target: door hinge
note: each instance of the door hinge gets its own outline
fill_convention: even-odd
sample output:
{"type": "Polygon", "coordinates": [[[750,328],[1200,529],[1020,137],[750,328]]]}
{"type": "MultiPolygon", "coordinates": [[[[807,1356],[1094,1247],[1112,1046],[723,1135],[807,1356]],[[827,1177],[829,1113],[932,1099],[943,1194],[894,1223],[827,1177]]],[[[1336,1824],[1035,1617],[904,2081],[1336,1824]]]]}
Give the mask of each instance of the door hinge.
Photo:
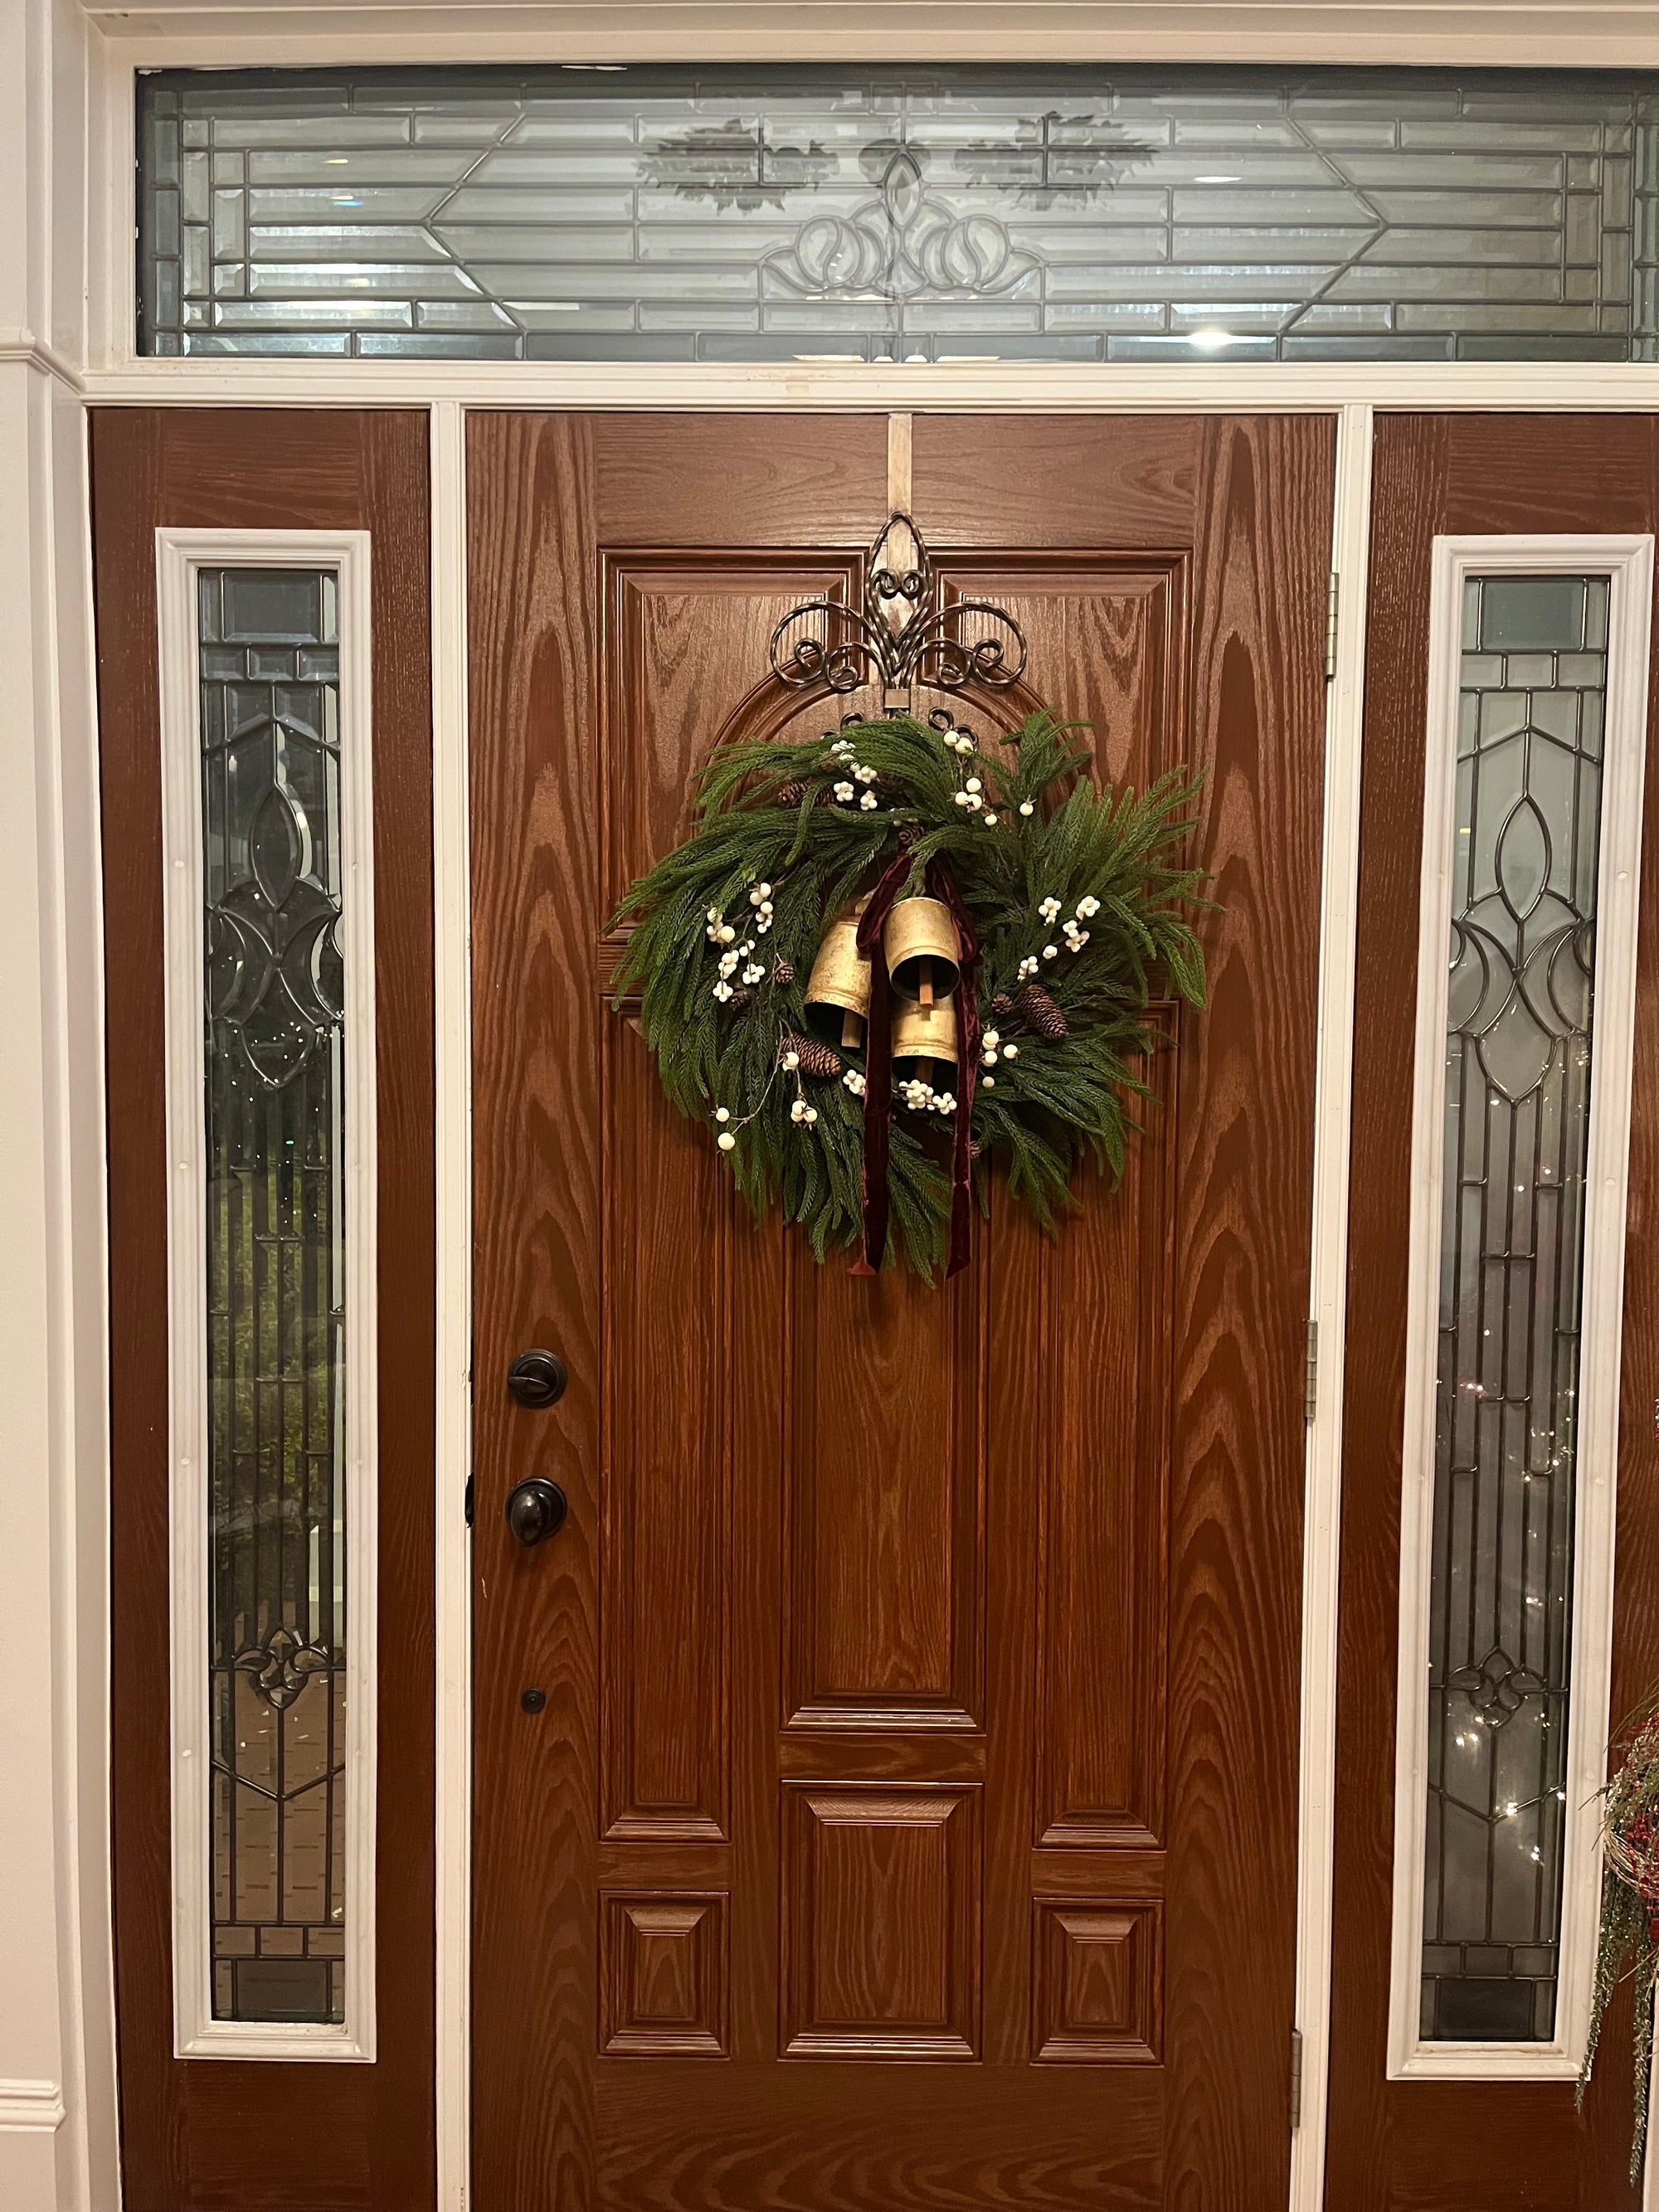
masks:
{"type": "Polygon", "coordinates": [[[1290,2124],[1292,2133],[1301,2125],[1303,2088],[1303,2054],[1304,2040],[1301,2030],[1292,2027],[1291,2040],[1290,2094],[1290,2124]]]}
{"type": "Polygon", "coordinates": [[[1336,672],[1339,610],[1340,575],[1334,570],[1330,573],[1328,582],[1324,673],[1327,682],[1333,681],[1336,672]]]}
{"type": "Polygon", "coordinates": [[[1310,1319],[1306,1326],[1304,1376],[1304,1420],[1310,1425],[1317,1417],[1318,1326],[1316,1320],[1310,1319]]]}

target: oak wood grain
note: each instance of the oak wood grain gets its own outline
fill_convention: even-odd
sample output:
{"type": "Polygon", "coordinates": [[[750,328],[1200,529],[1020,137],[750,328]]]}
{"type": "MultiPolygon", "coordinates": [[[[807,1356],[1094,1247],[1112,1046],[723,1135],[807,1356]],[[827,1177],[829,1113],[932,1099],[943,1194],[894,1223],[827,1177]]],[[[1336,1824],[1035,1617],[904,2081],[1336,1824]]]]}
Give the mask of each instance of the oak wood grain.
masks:
{"type": "Polygon", "coordinates": [[[395,2212],[433,2203],[433,1407],[432,900],[427,422],[422,414],[94,410],[91,431],[108,1004],[112,1500],[112,1802],[124,2201],[131,2212],[290,2212],[301,2203],[395,2212]],[[158,526],[363,527],[371,532],[375,827],[380,1507],[377,1869],[379,2056],[372,2066],[178,2062],[173,2054],[167,1615],[167,1243],[155,531],[158,526]]]}
{"type": "MultiPolygon", "coordinates": [[[[1211,772],[1200,846],[1227,906],[1206,923],[1217,987],[1211,1012],[1176,1024],[1124,1189],[1085,1187],[1084,1218],[1050,1243],[994,1187],[972,1268],[944,1292],[813,1267],[795,1235],[744,1218],[706,1141],[663,1108],[635,1030],[600,1001],[609,899],[682,829],[684,788],[715,730],[823,726],[823,702],[781,701],[757,684],[756,654],[791,593],[855,587],[883,506],[884,424],[843,419],[839,474],[820,428],[783,420],[475,416],[469,441],[478,1347],[475,2191],[480,2212],[880,2204],[884,2212],[1267,2205],[1284,2189],[1292,1960],[1301,1456],[1331,427],[1323,422],[918,422],[916,505],[952,590],[994,592],[1015,606],[1054,705],[1091,721],[1101,768],[1138,785],[1182,758],[1211,772]],[[598,2043],[656,1987],[665,2034],[712,2033],[693,1935],[716,1896],[726,1926],[726,2059],[598,2043]],[[512,1482],[544,1468],[567,1484],[573,1511],[556,1546],[518,1555],[501,1516],[512,1482]],[[551,1413],[526,1414],[499,1387],[507,1358],[530,1341],[561,1349],[573,1379],[551,1413]],[[649,1961],[611,1984],[621,1894],[657,1914],[649,1961]],[[526,1717],[518,1692],[533,1680],[550,1702],[526,1717]]],[[[994,731],[1006,703],[974,695],[969,719],[994,731]]]]}
{"type": "MultiPolygon", "coordinates": [[[[1628,1998],[1616,2004],[1583,2115],[1575,2112],[1571,2082],[1389,2082],[1385,2077],[1392,1894],[1400,1534],[1413,1037],[1415,1028],[1431,539],[1439,533],[1650,531],[1659,525],[1659,434],[1650,416],[1401,416],[1378,418],[1374,482],[1356,1001],[1358,1037],[1350,1202],[1349,1322],[1345,1395],[1331,2084],[1326,2201],[1368,2212],[1421,2212],[1450,2201],[1537,2205],[1542,2212],[1612,2212],[1638,2202],[1626,2177],[1631,2118],[1628,1998]]],[[[1626,1713],[1659,1679],[1659,1468],[1655,1446],[1654,1216],[1659,1193],[1659,791],[1650,775],[1644,849],[1619,1478],[1613,1716],[1626,1713]]]]}

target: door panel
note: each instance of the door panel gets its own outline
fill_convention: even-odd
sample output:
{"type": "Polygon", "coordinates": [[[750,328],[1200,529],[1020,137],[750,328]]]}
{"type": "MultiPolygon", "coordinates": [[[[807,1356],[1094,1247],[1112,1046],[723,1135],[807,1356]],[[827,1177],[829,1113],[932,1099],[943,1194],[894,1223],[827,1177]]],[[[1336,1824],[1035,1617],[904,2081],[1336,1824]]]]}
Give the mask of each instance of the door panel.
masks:
{"type": "Polygon", "coordinates": [[[406,2212],[434,2202],[433,1413],[432,897],[427,421],[423,413],[94,410],[91,444],[105,893],[112,1316],[112,1796],[123,2200],[131,2212],[283,2212],[322,2203],[343,2212],[406,2212]],[[371,535],[375,863],[379,1514],[376,2061],[367,2065],[173,2057],[170,1741],[167,1176],[155,532],[158,526],[367,530],[371,535]]]}
{"type": "MultiPolygon", "coordinates": [[[[1571,2081],[1387,2080],[1389,1995],[1409,1212],[1431,543],[1437,534],[1652,532],[1659,523],[1659,459],[1651,417],[1379,416],[1376,434],[1362,830],[1342,1523],[1332,2045],[1327,2202],[1360,2212],[1528,2203],[1545,2212],[1607,2212],[1640,2201],[1626,2179],[1631,2131],[1629,1995],[1615,2002],[1583,2116],[1576,2113],[1571,2081]]],[[[1631,1152],[1611,1710],[1616,1727],[1659,1679],[1659,1585],[1653,1533],[1659,1504],[1652,1409],[1650,1235],[1659,1184],[1659,783],[1650,769],[1646,789],[1631,1152]]]]}
{"type": "MultiPolygon", "coordinates": [[[[605,918],[627,884],[684,831],[686,782],[720,729],[814,731],[836,710],[763,682],[771,626],[803,597],[860,588],[863,549],[885,519],[884,419],[474,416],[469,446],[477,1182],[475,2181],[481,2212],[575,2207],[1147,2207],[1273,2202],[1288,2174],[1303,1422],[1331,428],[1326,421],[915,420],[913,503],[949,590],[1001,599],[1027,629],[1031,693],[1091,721],[1100,771],[1139,786],[1179,761],[1210,769],[1199,847],[1225,909],[1206,921],[1212,1009],[1177,1016],[1124,1182],[1048,1241],[995,1189],[969,1270],[943,1289],[813,1264],[801,1238],[744,1216],[709,1144],[664,1104],[636,1026],[604,1000],[605,918]],[[555,1543],[522,1553],[503,1523],[507,1491],[532,1472],[563,1483],[572,1515],[555,1543]],[[506,1364],[532,1342],[562,1352],[570,1389],[544,1413],[507,1399],[506,1364]]],[[[1010,713],[994,696],[968,702],[981,735],[1010,713]]]]}

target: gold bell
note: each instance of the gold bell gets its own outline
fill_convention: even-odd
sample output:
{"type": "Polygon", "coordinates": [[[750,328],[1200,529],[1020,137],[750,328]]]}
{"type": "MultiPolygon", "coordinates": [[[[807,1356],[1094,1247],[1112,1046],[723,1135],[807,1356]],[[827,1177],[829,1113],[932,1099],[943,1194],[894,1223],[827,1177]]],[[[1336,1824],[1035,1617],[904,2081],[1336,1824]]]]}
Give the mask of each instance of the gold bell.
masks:
{"type": "Polygon", "coordinates": [[[924,895],[900,900],[890,910],[884,936],[884,947],[891,987],[899,996],[926,1007],[949,998],[959,983],[956,929],[949,908],[941,902],[924,895]]]}
{"type": "Polygon", "coordinates": [[[902,1064],[936,1086],[949,1084],[955,1073],[957,1046],[957,1012],[954,1000],[944,999],[931,1006],[908,1005],[896,1013],[892,1028],[891,1056],[896,1075],[902,1064]],[[935,1063],[934,1067],[915,1066],[915,1063],[935,1063]]]}
{"type": "Polygon", "coordinates": [[[808,1028],[823,1042],[848,1048],[857,1047],[868,1009],[871,987],[869,961],[857,951],[858,922],[868,902],[866,894],[843,908],[824,935],[815,957],[805,997],[805,1016],[808,1028]]]}

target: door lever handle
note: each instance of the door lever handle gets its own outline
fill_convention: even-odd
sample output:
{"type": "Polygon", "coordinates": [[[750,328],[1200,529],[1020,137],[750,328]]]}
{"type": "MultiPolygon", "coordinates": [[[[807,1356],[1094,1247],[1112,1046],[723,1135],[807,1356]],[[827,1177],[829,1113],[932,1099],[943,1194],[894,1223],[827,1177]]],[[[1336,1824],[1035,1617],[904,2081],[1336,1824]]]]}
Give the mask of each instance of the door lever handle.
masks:
{"type": "Polygon", "coordinates": [[[561,1486],[548,1479],[538,1475],[516,1484],[506,1500],[506,1520],[517,1541],[528,1549],[556,1534],[568,1516],[568,1499],[561,1486]]]}

